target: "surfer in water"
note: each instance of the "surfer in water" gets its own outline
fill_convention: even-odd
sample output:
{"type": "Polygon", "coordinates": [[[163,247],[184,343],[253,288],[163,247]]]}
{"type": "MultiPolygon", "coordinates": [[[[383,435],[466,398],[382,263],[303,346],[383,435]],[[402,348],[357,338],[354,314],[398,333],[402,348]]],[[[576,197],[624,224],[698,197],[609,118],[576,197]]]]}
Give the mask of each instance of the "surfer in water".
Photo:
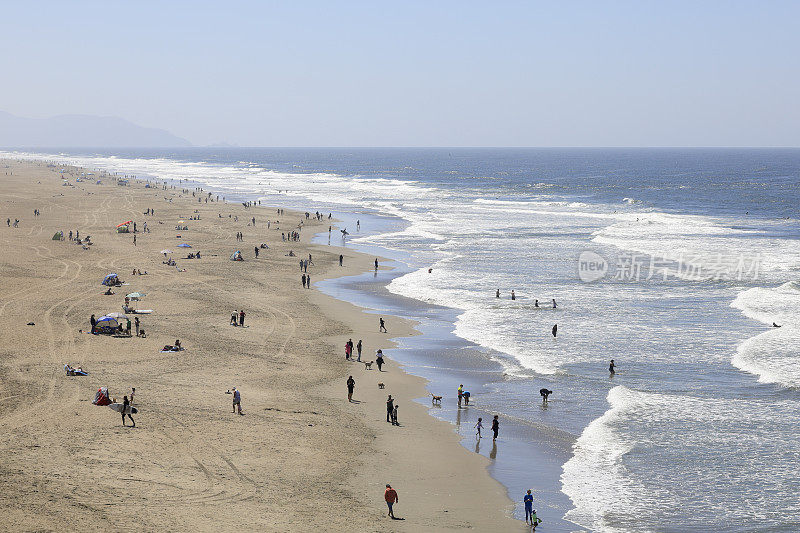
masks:
{"type": "Polygon", "coordinates": [[[552,299],[552,305],[553,309],[556,309],[557,307],[555,299],[552,299]]]}
{"type": "Polygon", "coordinates": [[[776,322],[773,322],[772,326],[775,328],[779,328],[781,327],[779,324],[778,326],[776,322]]]}
{"type": "Polygon", "coordinates": [[[557,334],[558,327],[556,323],[552,328],[552,334],[554,338],[555,336],[556,338],[557,334]]]}
{"type": "Polygon", "coordinates": [[[135,427],[135,422],[130,413],[131,412],[125,413],[130,409],[130,404],[127,394],[123,400],[123,404],[121,414],[122,412],[122,425],[125,426],[125,417],[127,413],[127,415],[132,423],[131,427],[135,427]]]}
{"type": "Polygon", "coordinates": [[[538,299],[535,299],[534,306],[535,308],[539,308],[539,306],[538,299]]]}
{"type": "Polygon", "coordinates": [[[609,367],[609,371],[612,376],[615,374],[615,370],[616,366],[614,361],[613,358],[610,362],[609,367]]]}
{"type": "Polygon", "coordinates": [[[515,292],[513,289],[511,292],[511,300],[515,300],[516,299],[515,292]]]}
{"type": "Polygon", "coordinates": [[[496,291],[496,298],[500,298],[500,291],[498,288],[496,291]]]}

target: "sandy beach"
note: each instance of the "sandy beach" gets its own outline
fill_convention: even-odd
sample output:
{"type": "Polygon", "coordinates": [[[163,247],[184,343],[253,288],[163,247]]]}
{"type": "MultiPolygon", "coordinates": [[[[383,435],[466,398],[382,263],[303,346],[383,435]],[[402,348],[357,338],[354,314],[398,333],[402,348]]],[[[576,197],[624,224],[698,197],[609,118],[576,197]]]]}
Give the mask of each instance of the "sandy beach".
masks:
{"type": "Polygon", "coordinates": [[[374,258],[346,249],[310,244],[313,234],[328,230],[329,221],[268,207],[202,201],[188,194],[134,180],[121,187],[109,176],[75,182],[80,170],[67,167],[65,187],[56,166],[5,160],[0,161],[0,216],[19,226],[0,229],[3,275],[0,279],[0,447],[0,529],[7,531],[129,530],[404,531],[445,531],[468,528],[483,531],[521,531],[525,524],[510,517],[513,506],[503,487],[486,473],[486,459],[460,446],[451,426],[428,415],[425,404],[414,401],[427,395],[423,380],[403,373],[388,356],[384,373],[344,359],[344,342],[363,340],[363,360],[372,361],[376,350],[392,348],[391,337],[414,334],[412,323],[385,316],[388,333],[379,333],[376,316],[301,285],[298,259],[313,255],[312,281],[371,270],[374,258]],[[133,306],[154,312],[139,316],[146,338],[90,335],[89,316],[122,311],[124,295],[136,291],[147,294],[133,306]],[[118,412],[91,403],[99,387],[107,387],[118,402],[135,387],[136,428],[123,427],[118,412]],[[387,482],[398,491],[397,520],[387,519],[383,493],[387,482]],[[385,423],[385,399],[389,393],[399,402],[399,427],[385,423]],[[51,238],[59,231],[91,235],[91,247],[51,238]],[[107,296],[100,281],[113,271],[126,283],[107,296]],[[241,391],[243,416],[232,414],[232,386],[241,391]],[[246,311],[245,328],[229,325],[233,310],[246,311]],[[116,224],[136,220],[138,233],[117,233],[116,224]],[[302,220],[301,241],[284,242],[280,234],[296,230],[302,220]],[[65,376],[64,363],[86,369],[88,376],[65,376]],[[352,375],[356,383],[353,404],[347,401],[346,379],[352,375]],[[163,249],[170,249],[177,266],[164,265],[163,249]],[[183,352],[160,352],[180,338],[183,352]],[[241,250],[246,261],[229,261],[234,250],[241,250]],[[198,251],[203,259],[185,259],[187,253],[198,251]],[[255,259],[253,246],[267,245],[255,259]]]}

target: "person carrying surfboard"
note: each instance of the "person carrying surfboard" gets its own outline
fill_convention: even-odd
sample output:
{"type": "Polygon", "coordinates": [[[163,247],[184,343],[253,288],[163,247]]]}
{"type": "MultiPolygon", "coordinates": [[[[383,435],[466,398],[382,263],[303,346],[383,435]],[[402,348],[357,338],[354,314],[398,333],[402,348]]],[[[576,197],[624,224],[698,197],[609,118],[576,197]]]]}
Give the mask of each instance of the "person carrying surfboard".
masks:
{"type": "Polygon", "coordinates": [[[130,419],[132,423],[131,427],[135,427],[135,422],[130,413],[130,404],[127,394],[123,400],[123,404],[121,412],[122,416],[122,425],[125,426],[125,418],[126,414],[130,419]]]}

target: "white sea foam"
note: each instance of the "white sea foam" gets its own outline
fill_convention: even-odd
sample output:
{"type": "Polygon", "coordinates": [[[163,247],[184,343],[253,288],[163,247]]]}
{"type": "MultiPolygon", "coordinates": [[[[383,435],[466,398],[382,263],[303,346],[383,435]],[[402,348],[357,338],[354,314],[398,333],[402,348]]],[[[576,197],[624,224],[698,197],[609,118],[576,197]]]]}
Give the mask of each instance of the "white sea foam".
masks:
{"type": "Polygon", "coordinates": [[[793,431],[798,419],[798,409],[794,401],[715,399],[640,392],[618,385],[608,392],[609,410],[588,425],[575,443],[573,457],[562,467],[562,491],[569,496],[575,507],[564,517],[593,531],[607,532],[638,531],[660,531],[669,528],[662,517],[680,517],[681,529],[695,530],[699,527],[713,530],[758,519],[782,522],[800,509],[794,488],[795,468],[787,468],[786,457],[800,452],[800,446],[793,431]],[[691,513],[680,511],[682,503],[691,502],[691,513]]]}
{"type": "Polygon", "coordinates": [[[786,387],[800,387],[800,283],[794,281],[785,283],[775,288],[752,288],[739,293],[731,306],[741,310],[744,315],[770,326],[774,324],[781,326],[764,332],[741,343],[732,359],[733,364],[740,369],[758,376],[760,382],[779,384],[786,387]]]}

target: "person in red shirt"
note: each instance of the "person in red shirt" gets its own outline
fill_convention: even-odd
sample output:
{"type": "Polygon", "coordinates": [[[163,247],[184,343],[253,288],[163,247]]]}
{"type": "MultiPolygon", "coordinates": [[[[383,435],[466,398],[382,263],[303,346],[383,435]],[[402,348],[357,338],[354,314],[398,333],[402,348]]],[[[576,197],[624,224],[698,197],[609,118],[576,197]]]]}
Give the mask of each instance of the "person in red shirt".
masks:
{"type": "Polygon", "coordinates": [[[389,511],[387,516],[389,516],[394,519],[393,508],[393,504],[399,502],[398,493],[392,488],[390,484],[386,484],[385,496],[385,500],[387,504],[389,511]]]}

